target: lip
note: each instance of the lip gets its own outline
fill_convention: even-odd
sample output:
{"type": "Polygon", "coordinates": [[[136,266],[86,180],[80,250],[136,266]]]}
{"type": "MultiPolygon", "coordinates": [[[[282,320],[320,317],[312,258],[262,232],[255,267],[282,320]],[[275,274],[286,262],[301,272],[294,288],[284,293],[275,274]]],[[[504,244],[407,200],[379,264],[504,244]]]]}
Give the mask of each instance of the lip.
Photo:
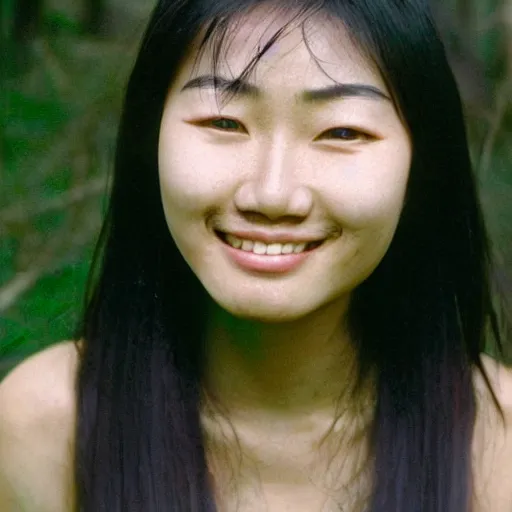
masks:
{"type": "Polygon", "coordinates": [[[269,273],[278,274],[290,272],[300,267],[312,254],[318,247],[298,253],[285,254],[281,255],[262,255],[256,254],[250,251],[245,251],[241,249],[237,249],[233,247],[219,237],[219,239],[230,260],[237,266],[243,270],[261,273],[269,273]]]}

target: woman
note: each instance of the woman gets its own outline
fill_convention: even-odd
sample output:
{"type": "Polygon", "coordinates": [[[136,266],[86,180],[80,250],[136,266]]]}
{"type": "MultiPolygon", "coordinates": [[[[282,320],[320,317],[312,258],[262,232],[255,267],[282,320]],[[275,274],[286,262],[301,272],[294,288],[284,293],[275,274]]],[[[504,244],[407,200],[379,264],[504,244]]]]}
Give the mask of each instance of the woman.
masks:
{"type": "Polygon", "coordinates": [[[341,1],[161,0],[152,16],[127,91],[118,142],[113,190],[78,339],[79,358],[64,343],[24,363],[3,384],[3,461],[5,510],[75,510],[83,512],[201,511],[500,512],[512,510],[512,440],[511,372],[480,354],[489,338],[501,346],[488,273],[491,263],[471,170],[460,99],[425,0],[341,1]],[[43,441],[58,462],[38,465],[37,477],[27,478],[35,453],[43,441]],[[15,423],[37,440],[29,450],[12,441],[15,423]],[[15,412],[23,383],[35,413],[15,412]]]}

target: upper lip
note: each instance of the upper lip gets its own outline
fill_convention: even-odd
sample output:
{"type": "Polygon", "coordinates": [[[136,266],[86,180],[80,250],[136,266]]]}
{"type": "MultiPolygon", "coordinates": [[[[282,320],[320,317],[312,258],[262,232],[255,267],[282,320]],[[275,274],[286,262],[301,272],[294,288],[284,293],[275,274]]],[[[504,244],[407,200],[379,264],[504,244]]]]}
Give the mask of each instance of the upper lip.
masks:
{"type": "Polygon", "coordinates": [[[245,240],[258,241],[268,244],[273,243],[296,243],[294,244],[317,242],[323,240],[323,238],[319,237],[296,234],[288,233],[283,231],[270,233],[257,230],[239,231],[231,231],[217,230],[224,235],[228,234],[237,238],[245,240]]]}

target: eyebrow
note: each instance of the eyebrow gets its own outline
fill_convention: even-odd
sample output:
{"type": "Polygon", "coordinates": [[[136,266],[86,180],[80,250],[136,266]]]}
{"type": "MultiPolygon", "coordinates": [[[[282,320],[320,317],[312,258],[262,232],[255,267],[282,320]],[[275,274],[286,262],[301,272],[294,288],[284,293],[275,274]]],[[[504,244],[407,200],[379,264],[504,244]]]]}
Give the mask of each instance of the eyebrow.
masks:
{"type": "MultiPolygon", "coordinates": [[[[297,94],[298,100],[307,104],[319,104],[344,98],[350,98],[359,97],[379,100],[392,101],[390,97],[377,87],[372,85],[355,83],[338,83],[328,87],[316,89],[304,90],[297,94]]],[[[244,97],[256,99],[263,95],[262,90],[255,85],[248,82],[242,79],[228,79],[222,76],[208,75],[203,75],[190,80],[182,87],[181,92],[191,89],[209,89],[216,88],[228,93],[236,97],[244,97]]]]}

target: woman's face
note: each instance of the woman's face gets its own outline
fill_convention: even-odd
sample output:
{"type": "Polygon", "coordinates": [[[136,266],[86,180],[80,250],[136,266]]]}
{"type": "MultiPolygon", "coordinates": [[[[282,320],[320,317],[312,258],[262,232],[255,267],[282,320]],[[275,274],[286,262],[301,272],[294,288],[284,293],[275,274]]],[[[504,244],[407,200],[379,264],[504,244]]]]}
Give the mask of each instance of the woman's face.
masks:
{"type": "MultiPolygon", "coordinates": [[[[161,125],[159,148],[159,173],[164,211],[171,234],[183,256],[214,300],[233,315],[269,322],[293,320],[348,297],[351,291],[371,274],[386,253],[395,231],[403,203],[411,160],[410,138],[396,111],[386,87],[378,72],[358,51],[341,27],[309,20],[306,44],[300,27],[290,29],[259,62],[253,72],[225,104],[212,87],[213,55],[207,50],[195,66],[197,49],[190,52],[169,92],[161,125]]],[[[221,91],[222,81],[235,79],[280,25],[276,21],[269,24],[262,11],[254,11],[237,26],[217,72],[221,91]]]]}

